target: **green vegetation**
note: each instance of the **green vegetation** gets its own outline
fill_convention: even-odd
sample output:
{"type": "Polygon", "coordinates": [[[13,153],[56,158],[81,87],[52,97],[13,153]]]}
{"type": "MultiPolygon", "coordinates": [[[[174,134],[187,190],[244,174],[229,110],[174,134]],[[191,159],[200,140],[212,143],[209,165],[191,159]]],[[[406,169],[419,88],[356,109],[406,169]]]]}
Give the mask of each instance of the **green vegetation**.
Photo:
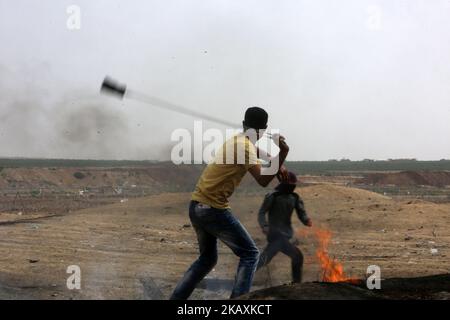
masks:
{"type": "MultiPolygon", "coordinates": [[[[413,159],[375,160],[368,159],[360,161],[351,161],[346,158],[341,160],[317,161],[292,161],[287,163],[287,167],[291,170],[299,174],[333,174],[341,172],[383,171],[405,171],[409,170],[414,171],[422,170],[427,171],[450,171],[450,160],[443,159],[438,161],[421,161],[413,159]]],[[[66,159],[18,159],[6,158],[0,160],[0,171],[4,168],[31,167],[45,167],[53,169],[59,167],[144,167],[165,164],[171,164],[171,162],[162,162],[147,160],[143,161],[127,160],[88,160],[66,159]]]]}
{"type": "Polygon", "coordinates": [[[81,172],[76,172],[72,175],[77,179],[81,179],[85,178],[85,175],[81,172]]]}
{"type": "Polygon", "coordinates": [[[299,174],[331,174],[341,172],[383,171],[450,171],[450,160],[428,161],[420,161],[412,159],[401,159],[397,160],[369,160],[357,161],[343,160],[339,161],[335,160],[325,161],[304,161],[288,162],[287,165],[289,169],[299,174]]]}
{"type": "Polygon", "coordinates": [[[41,193],[40,190],[33,190],[30,192],[32,197],[39,197],[41,193]]]}

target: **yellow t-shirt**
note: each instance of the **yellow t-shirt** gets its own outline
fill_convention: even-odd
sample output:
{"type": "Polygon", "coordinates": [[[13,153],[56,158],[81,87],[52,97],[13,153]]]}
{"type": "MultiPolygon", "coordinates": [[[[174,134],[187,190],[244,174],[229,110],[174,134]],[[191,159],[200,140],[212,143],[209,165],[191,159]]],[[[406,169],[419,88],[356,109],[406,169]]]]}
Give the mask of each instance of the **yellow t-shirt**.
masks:
{"type": "Polygon", "coordinates": [[[235,189],[239,184],[246,173],[250,168],[259,163],[257,156],[256,148],[252,142],[243,134],[239,134],[234,136],[225,142],[222,147],[218,149],[212,162],[207,165],[200,177],[192,196],[192,200],[208,205],[214,208],[224,209],[229,208],[228,198],[232,195],[235,189]]]}

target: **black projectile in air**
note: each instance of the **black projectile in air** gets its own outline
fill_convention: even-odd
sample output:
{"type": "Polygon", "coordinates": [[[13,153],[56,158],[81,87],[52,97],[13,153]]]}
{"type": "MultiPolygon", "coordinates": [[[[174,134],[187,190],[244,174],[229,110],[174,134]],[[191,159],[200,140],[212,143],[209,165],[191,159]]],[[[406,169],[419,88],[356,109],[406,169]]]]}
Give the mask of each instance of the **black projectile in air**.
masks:
{"type": "Polygon", "coordinates": [[[124,96],[126,91],[126,85],[122,84],[115,80],[110,77],[105,77],[105,78],[101,86],[101,91],[102,93],[106,93],[118,96],[122,100],[124,96]]]}

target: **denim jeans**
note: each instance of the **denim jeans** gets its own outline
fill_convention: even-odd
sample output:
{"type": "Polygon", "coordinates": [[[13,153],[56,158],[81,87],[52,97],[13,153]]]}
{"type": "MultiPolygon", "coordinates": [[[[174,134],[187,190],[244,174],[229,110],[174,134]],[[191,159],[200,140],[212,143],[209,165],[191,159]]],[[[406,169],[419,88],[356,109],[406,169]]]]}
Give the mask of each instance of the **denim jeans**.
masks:
{"type": "Polygon", "coordinates": [[[249,292],[258,261],[259,257],[259,251],[251,237],[247,231],[229,209],[218,209],[203,205],[195,201],[191,201],[189,209],[189,216],[198,238],[200,254],[199,258],[192,264],[177,285],[170,299],[187,299],[191,294],[197,285],[213,268],[216,265],[218,256],[217,245],[217,239],[219,239],[227,245],[240,259],[231,296],[233,298],[249,292]]]}
{"type": "Polygon", "coordinates": [[[290,238],[285,234],[281,232],[270,232],[267,238],[268,242],[260,257],[257,268],[258,269],[268,264],[272,259],[279,251],[283,253],[291,258],[291,265],[292,279],[294,283],[301,283],[302,279],[303,267],[303,260],[304,260],[302,252],[293,244],[290,242],[290,238]]]}

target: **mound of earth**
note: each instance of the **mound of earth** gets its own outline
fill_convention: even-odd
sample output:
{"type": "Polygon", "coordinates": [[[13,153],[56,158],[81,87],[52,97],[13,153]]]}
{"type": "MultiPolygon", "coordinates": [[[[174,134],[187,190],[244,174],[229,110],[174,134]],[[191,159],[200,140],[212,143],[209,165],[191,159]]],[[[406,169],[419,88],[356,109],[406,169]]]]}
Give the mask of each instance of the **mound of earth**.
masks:
{"type": "Polygon", "coordinates": [[[0,178],[0,188],[28,189],[43,188],[63,189],[82,188],[93,188],[117,186],[151,186],[155,189],[162,190],[166,190],[170,187],[177,189],[190,190],[194,185],[203,167],[202,166],[184,165],[178,166],[171,164],[162,163],[160,164],[153,164],[146,167],[136,167],[104,168],[99,167],[71,168],[5,168],[1,171],[0,178]]]}
{"type": "Polygon", "coordinates": [[[424,185],[428,186],[441,187],[450,186],[450,171],[403,171],[401,172],[377,173],[368,173],[365,177],[360,179],[356,181],[357,184],[380,185],[412,186],[417,186],[424,185]]]}
{"type": "Polygon", "coordinates": [[[384,299],[437,299],[446,300],[450,299],[450,274],[443,274],[430,276],[410,278],[394,278],[386,279],[381,281],[381,289],[368,290],[363,280],[358,284],[354,284],[343,282],[334,283],[318,282],[313,282],[273,287],[252,292],[240,298],[246,300],[252,299],[261,300],[271,299],[280,300],[284,299],[295,300],[351,300],[384,299]]]}
{"type": "Polygon", "coordinates": [[[385,200],[389,199],[389,198],[380,194],[369,191],[363,189],[359,189],[343,186],[334,185],[330,184],[318,184],[310,186],[301,188],[297,188],[297,191],[301,192],[302,197],[319,199],[328,200],[351,200],[355,201],[362,200],[385,200]]]}

